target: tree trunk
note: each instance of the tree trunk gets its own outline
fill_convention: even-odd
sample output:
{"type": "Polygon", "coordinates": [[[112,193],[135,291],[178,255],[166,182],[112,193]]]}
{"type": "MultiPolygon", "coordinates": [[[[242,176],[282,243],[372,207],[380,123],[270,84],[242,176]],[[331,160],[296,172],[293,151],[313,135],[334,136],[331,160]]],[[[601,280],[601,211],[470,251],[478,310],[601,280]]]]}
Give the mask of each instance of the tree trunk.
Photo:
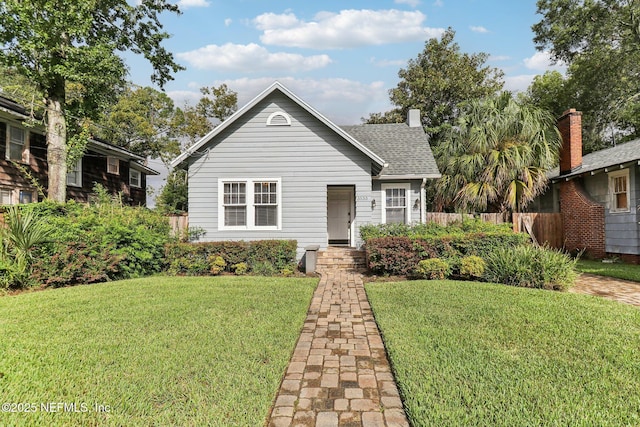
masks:
{"type": "Polygon", "coordinates": [[[67,168],[66,159],[67,155],[66,142],[66,120],[62,111],[63,101],[55,97],[50,97],[47,101],[47,134],[46,138],[47,142],[48,182],[48,199],[59,202],[65,202],[66,196],[66,184],[67,168]]]}

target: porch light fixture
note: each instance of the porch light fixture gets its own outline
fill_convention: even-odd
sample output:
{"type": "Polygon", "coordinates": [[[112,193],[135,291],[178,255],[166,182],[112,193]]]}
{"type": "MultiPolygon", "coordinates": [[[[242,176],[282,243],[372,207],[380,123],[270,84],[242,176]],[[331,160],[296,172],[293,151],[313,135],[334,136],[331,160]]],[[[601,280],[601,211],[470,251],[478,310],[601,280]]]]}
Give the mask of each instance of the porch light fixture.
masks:
{"type": "Polygon", "coordinates": [[[420,205],[420,200],[418,199],[416,199],[413,205],[413,209],[416,210],[418,210],[420,205]]]}
{"type": "Polygon", "coordinates": [[[376,205],[376,200],[374,199],[372,199],[371,206],[372,210],[375,209],[376,205]]]}

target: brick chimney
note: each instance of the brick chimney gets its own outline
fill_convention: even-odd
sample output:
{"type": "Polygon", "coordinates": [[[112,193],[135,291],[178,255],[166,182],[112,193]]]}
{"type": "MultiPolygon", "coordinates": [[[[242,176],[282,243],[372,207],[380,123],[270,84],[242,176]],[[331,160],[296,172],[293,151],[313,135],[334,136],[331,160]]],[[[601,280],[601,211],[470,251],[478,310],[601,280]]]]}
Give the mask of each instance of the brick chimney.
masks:
{"type": "Polygon", "coordinates": [[[563,174],[573,171],[582,166],[582,132],[581,119],[582,113],[573,109],[569,109],[561,115],[557,122],[557,126],[560,132],[562,139],[562,147],[560,151],[560,173],[563,174]]]}
{"type": "Polygon", "coordinates": [[[407,123],[409,127],[420,127],[422,126],[420,114],[420,110],[418,109],[411,109],[408,111],[407,118],[407,123]]]}

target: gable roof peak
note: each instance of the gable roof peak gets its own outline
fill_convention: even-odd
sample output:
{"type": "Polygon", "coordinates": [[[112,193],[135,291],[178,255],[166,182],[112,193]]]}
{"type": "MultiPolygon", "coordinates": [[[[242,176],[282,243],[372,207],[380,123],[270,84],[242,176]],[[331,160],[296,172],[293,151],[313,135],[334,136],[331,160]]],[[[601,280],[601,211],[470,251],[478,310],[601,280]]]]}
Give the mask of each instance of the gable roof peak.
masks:
{"type": "Polygon", "coordinates": [[[358,141],[351,135],[335,124],[291,91],[276,79],[274,82],[254,98],[217,126],[206,135],[190,147],[183,152],[171,162],[171,167],[177,167],[189,158],[214,137],[228,127],[244,114],[275,91],[278,90],[313,116],[362,152],[375,163],[382,167],[386,162],[380,157],[358,141]]]}

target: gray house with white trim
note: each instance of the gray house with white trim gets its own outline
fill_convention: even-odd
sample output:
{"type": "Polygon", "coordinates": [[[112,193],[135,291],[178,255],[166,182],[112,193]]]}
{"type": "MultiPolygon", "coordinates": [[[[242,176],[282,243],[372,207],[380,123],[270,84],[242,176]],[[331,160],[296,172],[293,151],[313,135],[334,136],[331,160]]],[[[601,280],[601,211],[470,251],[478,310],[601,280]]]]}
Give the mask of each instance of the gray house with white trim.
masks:
{"type": "Polygon", "coordinates": [[[319,245],[322,250],[330,245],[361,246],[359,227],[364,224],[392,222],[422,222],[425,217],[425,182],[440,176],[417,110],[411,110],[407,123],[339,127],[276,81],[264,91],[175,159],[171,166],[188,169],[189,226],[203,228],[205,241],[234,240],[297,239],[299,257],[307,245],[319,245]]]}

